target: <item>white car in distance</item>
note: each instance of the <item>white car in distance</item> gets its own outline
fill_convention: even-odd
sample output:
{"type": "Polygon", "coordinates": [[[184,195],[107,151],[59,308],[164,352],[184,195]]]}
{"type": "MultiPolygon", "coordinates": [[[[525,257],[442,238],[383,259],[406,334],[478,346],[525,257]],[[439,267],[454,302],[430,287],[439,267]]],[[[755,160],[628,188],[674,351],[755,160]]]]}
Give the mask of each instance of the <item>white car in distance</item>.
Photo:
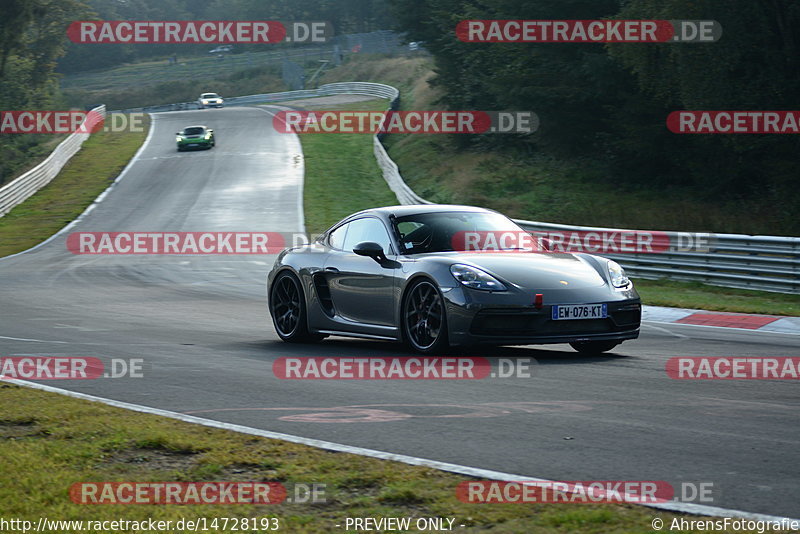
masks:
{"type": "Polygon", "coordinates": [[[202,93],[197,101],[199,109],[203,109],[207,107],[211,107],[222,108],[224,105],[224,101],[222,97],[215,93],[202,93]]]}

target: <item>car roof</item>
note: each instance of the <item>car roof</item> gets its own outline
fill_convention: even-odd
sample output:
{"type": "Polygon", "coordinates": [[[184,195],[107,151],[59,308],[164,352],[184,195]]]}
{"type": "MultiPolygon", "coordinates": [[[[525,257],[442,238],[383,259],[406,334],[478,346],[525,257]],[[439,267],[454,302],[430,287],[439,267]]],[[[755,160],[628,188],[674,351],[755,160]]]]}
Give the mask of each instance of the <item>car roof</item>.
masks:
{"type": "Polygon", "coordinates": [[[499,213],[493,210],[474,206],[462,205],[440,204],[420,204],[418,205],[398,205],[367,209],[352,214],[339,221],[326,230],[322,235],[327,236],[329,232],[345,223],[349,222],[360,217],[370,215],[376,216],[385,220],[389,220],[391,216],[401,217],[418,214],[428,213],[461,212],[486,213],[499,213]]]}
{"type": "Polygon", "coordinates": [[[420,204],[418,205],[400,205],[374,208],[355,213],[351,217],[358,215],[369,214],[373,214],[388,217],[392,215],[399,217],[424,213],[449,212],[487,212],[494,213],[494,211],[484,208],[474,206],[443,204],[420,204]]]}
{"type": "Polygon", "coordinates": [[[208,127],[204,125],[192,125],[184,127],[184,130],[190,128],[199,128],[208,129],[208,127]]]}

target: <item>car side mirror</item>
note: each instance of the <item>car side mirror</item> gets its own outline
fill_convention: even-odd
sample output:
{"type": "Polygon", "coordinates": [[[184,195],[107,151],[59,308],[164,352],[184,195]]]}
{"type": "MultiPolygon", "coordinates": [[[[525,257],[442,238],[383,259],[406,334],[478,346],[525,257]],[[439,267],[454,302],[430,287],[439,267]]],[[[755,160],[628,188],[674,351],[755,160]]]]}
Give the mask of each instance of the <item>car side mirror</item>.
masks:
{"type": "Polygon", "coordinates": [[[352,251],[357,255],[370,257],[379,262],[386,258],[382,246],[374,242],[363,242],[356,245],[352,251]]]}
{"type": "Polygon", "coordinates": [[[181,135],[181,132],[176,132],[176,135],[181,135]]]}

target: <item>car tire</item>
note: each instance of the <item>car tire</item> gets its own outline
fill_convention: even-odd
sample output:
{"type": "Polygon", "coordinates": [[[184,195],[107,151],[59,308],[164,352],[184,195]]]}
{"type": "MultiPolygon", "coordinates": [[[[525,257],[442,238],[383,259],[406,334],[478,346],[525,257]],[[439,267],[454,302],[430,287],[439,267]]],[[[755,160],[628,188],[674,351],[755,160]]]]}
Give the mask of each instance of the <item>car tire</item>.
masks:
{"type": "Polygon", "coordinates": [[[600,354],[610,350],[621,343],[617,341],[586,341],[582,342],[576,342],[570,343],[570,346],[578,352],[582,354],[600,354]]]}
{"type": "Polygon", "coordinates": [[[294,343],[313,343],[325,338],[326,336],[309,332],[308,328],[305,298],[300,282],[296,276],[289,271],[284,271],[277,275],[270,287],[269,310],[276,332],[283,341],[294,343]]]}
{"type": "Polygon", "coordinates": [[[183,148],[181,147],[177,147],[177,151],[180,152],[184,151],[183,150],[183,148]]]}
{"type": "Polygon", "coordinates": [[[434,282],[426,278],[413,282],[405,293],[401,307],[401,325],[403,340],[414,351],[424,354],[430,354],[444,351],[449,347],[445,301],[441,292],[434,282]]]}

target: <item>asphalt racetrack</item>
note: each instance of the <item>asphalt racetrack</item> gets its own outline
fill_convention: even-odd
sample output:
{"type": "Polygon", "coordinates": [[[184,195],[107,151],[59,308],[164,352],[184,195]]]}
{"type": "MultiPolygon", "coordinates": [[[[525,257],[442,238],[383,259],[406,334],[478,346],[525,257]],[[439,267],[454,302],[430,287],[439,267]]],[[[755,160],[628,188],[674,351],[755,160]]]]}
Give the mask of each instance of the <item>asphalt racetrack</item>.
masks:
{"type": "MultiPolygon", "coordinates": [[[[411,356],[400,344],[332,337],[315,346],[281,343],[274,331],[265,306],[265,278],[275,256],[75,255],[67,250],[63,234],[43,246],[0,262],[0,355],[55,355],[145,359],[145,378],[53,381],[49,385],[132,403],[275,431],[457,464],[555,480],[664,480],[679,488],[682,482],[713,483],[713,506],[788,517],[800,517],[800,398],[797,381],[720,380],[696,381],[672,380],[665,372],[665,360],[677,356],[798,356],[800,336],[717,328],[643,324],[641,339],[625,343],[604,357],[583,357],[567,346],[472,349],[468,355],[495,358],[535,358],[531,378],[489,378],[481,380],[281,380],[272,375],[272,362],[283,356],[411,356]]],[[[274,132],[269,109],[248,107],[157,114],[148,143],[114,189],[70,231],[208,231],[301,232],[302,156],[297,137],[274,132]],[[213,150],[176,153],[173,133],[192,123],[213,127],[219,142],[213,150]]]]}

